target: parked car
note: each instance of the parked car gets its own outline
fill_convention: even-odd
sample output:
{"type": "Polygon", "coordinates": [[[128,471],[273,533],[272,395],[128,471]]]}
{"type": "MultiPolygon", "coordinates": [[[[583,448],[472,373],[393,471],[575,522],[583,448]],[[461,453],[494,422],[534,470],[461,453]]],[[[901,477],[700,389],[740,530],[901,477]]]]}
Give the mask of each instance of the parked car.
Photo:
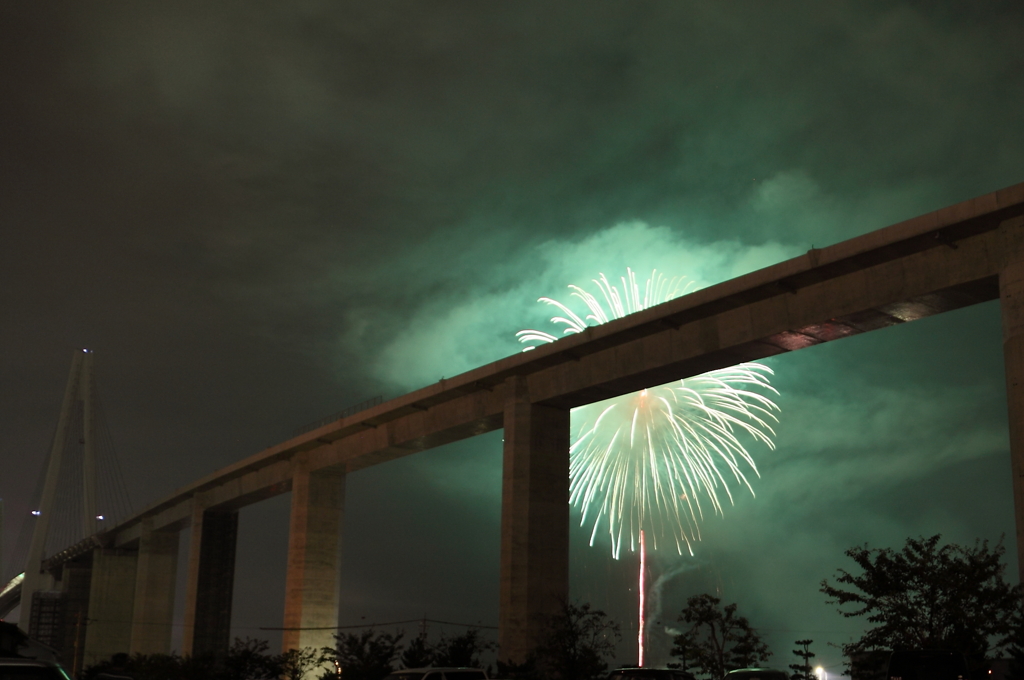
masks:
{"type": "Polygon", "coordinates": [[[24,658],[8,657],[0,657],[0,680],[70,680],[69,676],[59,664],[52,662],[24,658]]]}
{"type": "Polygon", "coordinates": [[[429,667],[425,668],[402,669],[394,672],[385,678],[385,680],[488,680],[486,672],[482,669],[462,667],[429,667]]]}
{"type": "Polygon", "coordinates": [[[783,671],[766,668],[759,668],[755,667],[732,670],[725,674],[724,680],[789,680],[789,674],[783,671]]]}
{"type": "Polygon", "coordinates": [[[55,650],[31,638],[15,624],[0,620],[0,657],[31,659],[51,663],[58,663],[58,656],[55,650]]]}
{"type": "Polygon", "coordinates": [[[607,680],[695,680],[695,678],[691,673],[679,669],[663,668],[641,667],[625,667],[611,671],[608,676],[607,680]]]}

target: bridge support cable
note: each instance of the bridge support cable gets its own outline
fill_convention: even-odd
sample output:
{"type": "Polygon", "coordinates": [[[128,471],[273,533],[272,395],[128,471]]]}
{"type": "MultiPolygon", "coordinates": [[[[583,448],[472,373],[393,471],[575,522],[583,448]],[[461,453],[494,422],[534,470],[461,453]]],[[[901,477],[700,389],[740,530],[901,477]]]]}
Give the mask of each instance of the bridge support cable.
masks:
{"type": "Polygon", "coordinates": [[[83,367],[79,395],[82,406],[82,437],[81,441],[83,445],[81,470],[83,498],[81,520],[81,532],[83,536],[91,536],[97,532],[97,510],[96,437],[95,381],[93,367],[92,352],[84,354],[83,367]]]}
{"type": "Polygon", "coordinates": [[[117,522],[131,516],[134,512],[128,487],[125,481],[102,400],[97,392],[94,396],[96,412],[97,440],[97,490],[99,503],[100,528],[115,526],[117,522]]]}

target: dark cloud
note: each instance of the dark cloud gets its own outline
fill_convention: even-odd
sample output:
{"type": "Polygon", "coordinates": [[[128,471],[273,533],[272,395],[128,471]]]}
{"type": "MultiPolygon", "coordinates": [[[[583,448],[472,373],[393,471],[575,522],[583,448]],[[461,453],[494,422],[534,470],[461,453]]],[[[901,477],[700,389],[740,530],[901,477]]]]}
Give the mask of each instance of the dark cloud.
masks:
{"type": "MultiPolygon", "coordinates": [[[[51,435],[73,347],[97,350],[100,393],[137,507],[288,436],[294,427],[375,394],[392,395],[516,351],[515,330],[546,323],[539,295],[562,295],[567,283],[656,267],[704,285],[1024,179],[1024,54],[1018,46],[1024,11],[1018,2],[643,3],[306,2],[289,3],[5,3],[0,11],[0,351],[0,487],[11,518],[23,513],[51,435]]],[[[815,589],[853,543],[897,544],[909,535],[941,532],[960,542],[1012,532],[998,310],[992,304],[772,360],[783,411],[776,452],[756,451],[762,478],[721,517],[708,519],[693,565],[664,586],[666,618],[689,593],[711,588],[738,602],[769,634],[784,667],[791,639],[839,640],[856,626],[831,612],[815,589]]],[[[494,435],[358,473],[350,478],[343,615],[349,622],[418,617],[494,622],[500,443],[494,435]]],[[[243,512],[235,623],[241,635],[279,624],[281,579],[287,504],[280,499],[243,512]]],[[[573,592],[629,619],[633,565],[613,561],[581,531],[573,545],[573,592]]],[[[657,556],[667,571],[679,562],[657,556]]]]}

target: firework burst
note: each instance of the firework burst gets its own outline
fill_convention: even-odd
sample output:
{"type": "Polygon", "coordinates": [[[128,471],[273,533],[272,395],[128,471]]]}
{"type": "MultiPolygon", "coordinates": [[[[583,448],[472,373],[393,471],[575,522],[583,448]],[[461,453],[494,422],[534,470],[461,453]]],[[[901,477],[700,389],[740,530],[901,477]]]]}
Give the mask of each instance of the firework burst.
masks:
{"type": "MultiPolygon", "coordinates": [[[[779,407],[764,393],[778,394],[769,383],[770,368],[759,363],[746,363],[574,409],[572,416],[575,439],[570,450],[570,501],[582,511],[581,525],[592,524],[591,546],[603,527],[611,539],[612,553],[618,559],[623,548],[636,551],[643,531],[651,548],[658,548],[658,539],[669,540],[680,554],[692,551],[691,542],[700,539],[700,523],[706,512],[723,513],[723,499],[734,502],[730,483],[752,490],[747,474],[758,475],[756,464],[740,439],[752,439],[774,449],[772,425],[779,407]]],[[[634,272],[627,268],[627,276],[621,278],[621,289],[602,275],[594,281],[600,291],[595,295],[578,286],[570,286],[571,296],[583,302],[589,311],[582,317],[565,304],[550,298],[539,299],[561,311],[551,321],[562,326],[563,337],[683,295],[691,289],[682,278],[668,278],[654,271],[642,291],[634,272]]],[[[533,329],[518,332],[519,341],[535,346],[557,340],[559,336],[533,329]]]]}

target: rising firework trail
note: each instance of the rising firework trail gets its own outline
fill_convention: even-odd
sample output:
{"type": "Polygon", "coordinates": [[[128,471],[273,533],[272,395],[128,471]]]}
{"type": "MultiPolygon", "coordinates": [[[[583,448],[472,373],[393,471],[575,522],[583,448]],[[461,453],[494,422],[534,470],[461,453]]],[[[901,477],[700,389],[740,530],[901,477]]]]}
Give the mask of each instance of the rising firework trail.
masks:
{"type": "Polygon", "coordinates": [[[646,604],[645,600],[646,592],[646,553],[645,534],[641,529],[639,538],[640,546],[639,584],[638,636],[638,666],[644,667],[646,616],[646,604]]]}
{"type": "MultiPolygon", "coordinates": [[[[673,545],[677,552],[693,554],[691,542],[700,540],[700,523],[707,507],[713,513],[723,513],[722,497],[733,503],[730,482],[754,492],[746,475],[760,473],[740,437],[774,448],[772,422],[777,421],[778,406],[764,393],[778,394],[769,381],[771,369],[759,363],[745,363],[574,409],[572,415],[575,438],[570,450],[570,502],[582,511],[581,525],[592,524],[591,546],[603,528],[610,538],[613,557],[620,558],[623,547],[641,553],[641,589],[639,651],[642,666],[644,632],[643,587],[647,543],[657,550],[659,537],[673,545]]],[[[560,310],[550,321],[562,327],[562,336],[583,332],[589,326],[602,324],[686,294],[690,288],[682,278],[669,278],[654,271],[641,292],[635,273],[630,268],[618,288],[602,274],[592,282],[599,288],[596,295],[570,284],[571,296],[584,304],[588,311],[582,317],[568,305],[549,297],[539,300],[560,310]]],[[[557,340],[559,336],[530,328],[516,333],[520,341],[531,345],[523,351],[557,340]]]]}

